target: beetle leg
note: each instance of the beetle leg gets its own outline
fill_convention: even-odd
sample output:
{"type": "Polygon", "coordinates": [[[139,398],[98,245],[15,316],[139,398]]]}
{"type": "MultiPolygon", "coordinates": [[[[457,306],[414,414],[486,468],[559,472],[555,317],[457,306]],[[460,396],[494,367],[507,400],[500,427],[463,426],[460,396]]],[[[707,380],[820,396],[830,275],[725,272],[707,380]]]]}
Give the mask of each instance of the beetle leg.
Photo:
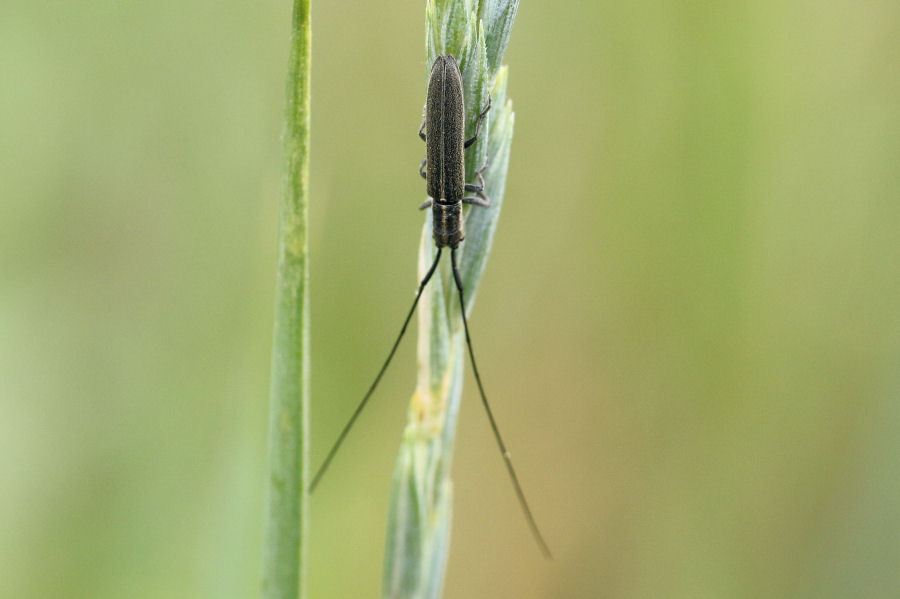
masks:
{"type": "Polygon", "coordinates": [[[485,184],[484,179],[482,173],[487,168],[488,162],[487,156],[482,166],[476,171],[475,170],[475,175],[479,181],[479,185],[471,184],[465,184],[465,191],[481,192],[484,190],[485,184]]]}
{"type": "Polygon", "coordinates": [[[478,116],[475,133],[473,136],[464,142],[464,148],[468,148],[477,140],[482,122],[491,107],[491,102],[492,102],[490,94],[489,95],[488,101],[487,105],[478,116]]]}
{"type": "Polygon", "coordinates": [[[478,185],[465,183],[465,191],[475,192],[478,198],[470,197],[466,197],[462,199],[462,202],[486,207],[490,207],[490,199],[484,192],[485,183],[482,173],[487,166],[487,158],[484,164],[475,173],[479,183],[478,185]]]}
{"type": "Polygon", "coordinates": [[[472,204],[484,207],[491,207],[490,199],[480,190],[474,191],[478,197],[465,197],[461,200],[463,203],[472,204]]]}
{"type": "Polygon", "coordinates": [[[425,109],[423,106],[423,119],[422,123],[418,132],[419,137],[424,141],[426,141],[426,135],[424,131],[426,124],[426,120],[425,109]]]}
{"type": "Polygon", "coordinates": [[[483,163],[481,167],[476,171],[476,175],[480,177],[484,170],[488,167],[489,157],[486,155],[483,163]]]}
{"type": "Polygon", "coordinates": [[[432,206],[433,202],[432,198],[429,198],[419,206],[418,210],[423,210],[431,206],[432,206]]]}
{"type": "Polygon", "coordinates": [[[427,179],[427,176],[424,170],[426,163],[427,158],[424,158],[421,163],[419,168],[419,172],[420,176],[424,179],[427,179]]]}

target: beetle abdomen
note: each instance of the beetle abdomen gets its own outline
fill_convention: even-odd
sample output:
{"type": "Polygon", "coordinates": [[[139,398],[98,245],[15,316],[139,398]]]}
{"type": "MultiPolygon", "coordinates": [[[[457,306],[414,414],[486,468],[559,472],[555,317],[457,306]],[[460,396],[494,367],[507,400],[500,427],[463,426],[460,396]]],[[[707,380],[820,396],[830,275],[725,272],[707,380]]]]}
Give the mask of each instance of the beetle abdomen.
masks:
{"type": "Polygon", "coordinates": [[[464,238],[464,220],[462,217],[462,202],[458,202],[451,204],[446,204],[435,202],[432,205],[432,223],[433,237],[437,247],[448,247],[455,249],[464,238]]]}

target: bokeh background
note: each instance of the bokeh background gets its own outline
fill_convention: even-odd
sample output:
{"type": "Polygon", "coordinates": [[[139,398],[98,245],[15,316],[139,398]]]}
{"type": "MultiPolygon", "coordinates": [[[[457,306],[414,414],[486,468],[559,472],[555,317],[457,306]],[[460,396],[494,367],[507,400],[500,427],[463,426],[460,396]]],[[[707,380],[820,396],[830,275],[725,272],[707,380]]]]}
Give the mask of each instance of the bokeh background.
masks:
{"type": "MultiPolygon", "coordinates": [[[[456,503],[445,597],[563,598],[732,597],[900,597],[900,4],[894,1],[524,2],[506,56],[517,119],[504,212],[471,324],[488,391],[534,508],[557,558],[545,563],[531,540],[468,378],[454,470],[456,503]]],[[[281,156],[280,138],[290,10],[288,1],[4,1],[0,15],[0,598],[239,598],[256,596],[260,566],[268,376],[281,156]]],[[[313,464],[318,464],[384,357],[412,295],[424,186],[415,172],[424,149],[416,135],[424,96],[423,2],[314,2],[311,181],[313,464]]],[[[408,338],[375,400],[314,498],[309,570],[311,597],[378,597],[390,477],[414,379],[414,343],[408,338]]]]}

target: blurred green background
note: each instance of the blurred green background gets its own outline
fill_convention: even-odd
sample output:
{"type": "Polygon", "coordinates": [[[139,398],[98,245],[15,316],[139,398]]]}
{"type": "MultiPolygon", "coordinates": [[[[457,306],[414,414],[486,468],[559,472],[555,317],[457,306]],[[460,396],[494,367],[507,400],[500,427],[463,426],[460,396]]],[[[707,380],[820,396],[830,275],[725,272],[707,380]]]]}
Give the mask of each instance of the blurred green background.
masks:
{"type": "MultiPolygon", "coordinates": [[[[455,462],[455,517],[445,596],[574,599],[668,597],[900,597],[900,79],[900,5],[896,2],[524,2],[506,55],[517,122],[504,212],[471,324],[485,382],[532,504],[557,558],[545,563],[530,538],[468,378],[455,462]]],[[[0,598],[235,598],[256,596],[260,566],[267,398],[289,2],[5,1],[0,14],[0,598]]],[[[317,465],[378,368],[412,296],[424,185],[415,172],[424,150],[416,135],[424,96],[423,2],[314,2],[311,199],[313,464],[317,465]]],[[[378,597],[390,477],[415,374],[414,342],[408,338],[374,401],[311,503],[310,597],[378,597]]]]}

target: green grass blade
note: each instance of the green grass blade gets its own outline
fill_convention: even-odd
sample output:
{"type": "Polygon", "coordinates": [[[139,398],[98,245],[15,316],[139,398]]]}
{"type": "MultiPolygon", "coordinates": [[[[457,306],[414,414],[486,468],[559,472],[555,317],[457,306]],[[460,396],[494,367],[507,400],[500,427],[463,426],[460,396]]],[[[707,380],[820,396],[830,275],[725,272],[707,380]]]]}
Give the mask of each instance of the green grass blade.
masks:
{"type": "Polygon", "coordinates": [[[491,70],[495,71],[499,68],[509,40],[512,26],[516,16],[519,0],[484,0],[479,15],[482,19],[487,30],[487,55],[491,70]]]}
{"type": "Polygon", "coordinates": [[[309,277],[307,223],[308,199],[310,96],[310,0],[295,0],[290,47],[284,138],[285,165],[283,194],[280,209],[280,217],[270,393],[269,434],[269,468],[262,577],[262,598],[267,599],[296,599],[305,597],[305,551],[308,528],[307,483],[308,472],[309,388],[309,277]]]}

